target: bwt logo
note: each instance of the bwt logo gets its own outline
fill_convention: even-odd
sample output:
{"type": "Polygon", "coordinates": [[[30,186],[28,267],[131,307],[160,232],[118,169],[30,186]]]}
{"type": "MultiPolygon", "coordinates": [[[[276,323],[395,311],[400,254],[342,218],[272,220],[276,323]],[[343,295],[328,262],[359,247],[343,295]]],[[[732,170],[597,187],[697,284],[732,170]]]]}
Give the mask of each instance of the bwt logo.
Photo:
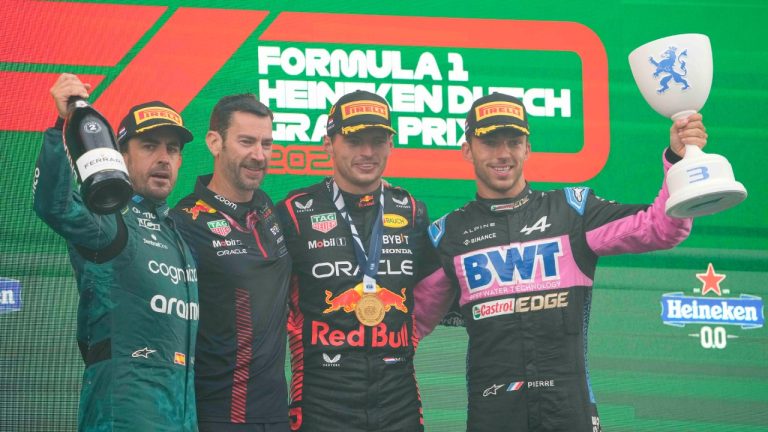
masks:
{"type": "Polygon", "coordinates": [[[464,272],[464,277],[471,292],[488,288],[495,282],[501,285],[511,285],[535,281],[539,275],[542,280],[559,279],[559,272],[558,257],[563,256],[560,238],[556,238],[524,243],[518,243],[500,247],[490,248],[464,255],[459,258],[464,272]]]}

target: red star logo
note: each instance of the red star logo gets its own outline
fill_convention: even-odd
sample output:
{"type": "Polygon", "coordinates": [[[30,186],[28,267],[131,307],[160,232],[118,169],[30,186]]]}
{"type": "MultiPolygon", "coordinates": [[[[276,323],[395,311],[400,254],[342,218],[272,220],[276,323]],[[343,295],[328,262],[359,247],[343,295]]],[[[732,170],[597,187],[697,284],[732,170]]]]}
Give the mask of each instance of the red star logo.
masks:
{"type": "Polygon", "coordinates": [[[708,268],[706,273],[696,274],[697,278],[702,281],[703,285],[701,292],[702,296],[706,295],[710,290],[714,292],[719,296],[723,295],[721,293],[720,282],[726,278],[726,275],[722,274],[717,274],[714,269],[712,263],[709,263],[708,268]]]}

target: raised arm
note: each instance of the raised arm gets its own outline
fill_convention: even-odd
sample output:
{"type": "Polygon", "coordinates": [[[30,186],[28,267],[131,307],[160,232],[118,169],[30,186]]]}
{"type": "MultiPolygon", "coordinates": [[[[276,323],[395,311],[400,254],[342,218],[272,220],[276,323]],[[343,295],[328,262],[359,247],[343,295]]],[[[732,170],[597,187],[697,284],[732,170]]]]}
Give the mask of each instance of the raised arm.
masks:
{"type": "MultiPolygon", "coordinates": [[[[63,144],[61,125],[60,120],[56,126],[45,131],[43,143],[35,168],[35,178],[33,186],[33,207],[36,214],[57,233],[73,244],[93,250],[101,250],[110,245],[116,236],[117,231],[115,215],[102,216],[91,213],[84,205],[74,181],[74,175],[63,144]]],[[[66,101],[72,96],[88,97],[90,85],[82,83],[76,76],[69,74],[62,74],[51,89],[51,94],[61,119],[66,113],[66,101]]]]}

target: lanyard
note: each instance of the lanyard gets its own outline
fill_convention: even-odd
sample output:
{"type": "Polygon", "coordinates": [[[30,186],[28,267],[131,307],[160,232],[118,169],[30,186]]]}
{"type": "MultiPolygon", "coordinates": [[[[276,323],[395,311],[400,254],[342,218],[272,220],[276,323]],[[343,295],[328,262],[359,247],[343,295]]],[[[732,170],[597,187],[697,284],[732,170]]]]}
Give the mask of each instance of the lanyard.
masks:
{"type": "Polygon", "coordinates": [[[384,200],[383,185],[382,183],[378,213],[373,225],[368,249],[370,256],[366,255],[362,240],[356,228],[346,207],[341,191],[335,182],[336,181],[332,181],[333,189],[332,198],[338,211],[349,225],[352,235],[354,248],[358,263],[363,271],[363,287],[364,293],[376,293],[376,280],[382,248],[383,234],[383,214],[384,200]]]}

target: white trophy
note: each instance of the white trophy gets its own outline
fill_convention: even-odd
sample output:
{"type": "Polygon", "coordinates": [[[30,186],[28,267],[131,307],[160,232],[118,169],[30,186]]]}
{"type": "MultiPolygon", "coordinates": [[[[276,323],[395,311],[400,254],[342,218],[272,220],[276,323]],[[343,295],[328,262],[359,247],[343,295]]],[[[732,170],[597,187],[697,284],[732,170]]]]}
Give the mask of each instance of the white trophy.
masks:
{"type": "MultiPolygon", "coordinates": [[[[629,62],[635,81],[648,104],[660,114],[673,120],[686,117],[700,110],[708,98],[713,77],[712,54],[709,38],[702,34],[682,34],[663,38],[644,44],[630,53],[629,62]]],[[[666,213],[670,216],[680,218],[712,214],[735,206],[746,198],[747,192],[744,186],[734,178],[732,167],[723,156],[704,153],[696,145],[687,145],[684,158],[672,166],[667,175],[667,184],[670,196],[666,204],[666,213]]]]}

